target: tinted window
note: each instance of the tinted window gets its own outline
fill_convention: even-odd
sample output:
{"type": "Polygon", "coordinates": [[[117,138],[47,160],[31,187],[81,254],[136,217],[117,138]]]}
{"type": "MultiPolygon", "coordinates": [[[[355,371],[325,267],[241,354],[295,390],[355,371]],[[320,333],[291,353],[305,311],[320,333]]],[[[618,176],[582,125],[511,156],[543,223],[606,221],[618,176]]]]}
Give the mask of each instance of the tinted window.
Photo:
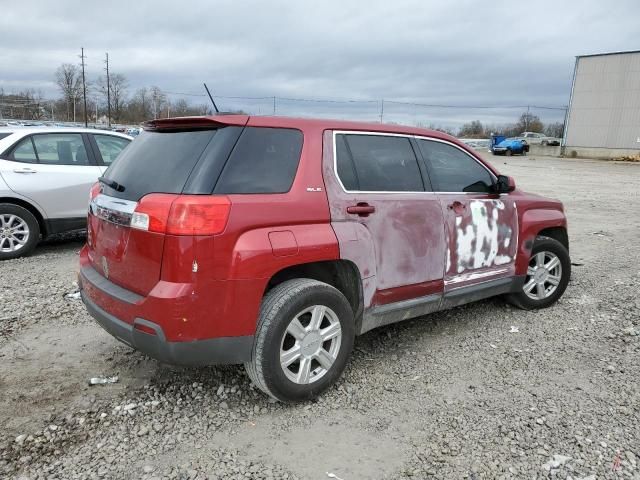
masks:
{"type": "Polygon", "coordinates": [[[347,146],[345,138],[345,135],[336,135],[336,141],[337,173],[345,189],[351,191],[359,189],[359,185],[352,159],[347,146]]]}
{"type": "MultiPolygon", "coordinates": [[[[404,137],[390,136],[348,134],[350,135],[337,135],[338,138],[344,136],[355,169],[354,176],[357,180],[358,186],[357,190],[364,191],[424,191],[420,170],[409,139],[404,137]]],[[[340,158],[348,153],[346,148],[337,151],[338,157],[337,163],[343,165],[342,172],[347,172],[347,160],[340,158]]],[[[353,183],[354,179],[349,180],[348,173],[345,181],[353,183]]]]}
{"type": "Polygon", "coordinates": [[[29,163],[37,163],[37,159],[34,147],[30,136],[24,139],[17,145],[12,154],[12,159],[22,162],[29,163]]]}
{"type": "Polygon", "coordinates": [[[63,165],[89,165],[89,160],[82,136],[81,134],[66,134],[41,134],[33,135],[33,140],[37,154],[38,162],[42,164],[63,165]]]}
{"type": "Polygon", "coordinates": [[[481,165],[469,155],[456,147],[440,142],[425,140],[418,140],[421,151],[431,167],[429,173],[435,190],[442,192],[489,192],[494,180],[486,168],[481,165]]]}
{"type": "Polygon", "coordinates": [[[7,137],[8,136],[12,134],[10,133],[0,133],[0,140],[7,137]]]}
{"type": "Polygon", "coordinates": [[[261,193],[283,193],[289,191],[293,182],[298,165],[302,146],[303,136],[300,131],[291,129],[247,127],[242,133],[225,166],[215,187],[214,193],[234,193],[238,194],[261,193]]]}
{"type": "Polygon", "coordinates": [[[117,157],[124,148],[131,142],[127,139],[110,135],[93,134],[102,158],[102,162],[106,165],[110,165],[117,157]]]}
{"type": "Polygon", "coordinates": [[[105,193],[111,196],[137,201],[143,196],[151,192],[162,193],[181,193],[189,175],[208,144],[215,138],[217,130],[205,130],[201,131],[173,132],[144,132],[122,152],[116,161],[112,163],[105,174],[107,178],[113,180],[124,187],[124,191],[118,192],[105,186],[105,193]]]}

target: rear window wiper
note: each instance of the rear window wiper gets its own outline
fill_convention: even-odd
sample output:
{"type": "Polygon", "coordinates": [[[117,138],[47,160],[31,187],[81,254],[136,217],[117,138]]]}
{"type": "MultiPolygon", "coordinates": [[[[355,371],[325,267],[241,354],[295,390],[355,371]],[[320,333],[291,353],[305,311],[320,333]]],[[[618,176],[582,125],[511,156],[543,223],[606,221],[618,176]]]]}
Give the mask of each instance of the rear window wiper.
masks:
{"type": "Polygon", "coordinates": [[[102,177],[98,177],[98,181],[119,192],[123,192],[125,191],[125,187],[115,181],[106,178],[101,176],[102,177]]]}

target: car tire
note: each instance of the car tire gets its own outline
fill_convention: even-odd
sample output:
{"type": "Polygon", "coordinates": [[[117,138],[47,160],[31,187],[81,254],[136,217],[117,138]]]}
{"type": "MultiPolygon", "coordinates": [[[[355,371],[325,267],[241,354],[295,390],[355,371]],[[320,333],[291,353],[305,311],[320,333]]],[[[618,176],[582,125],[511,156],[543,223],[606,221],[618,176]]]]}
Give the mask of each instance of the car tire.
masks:
{"type": "Polygon", "coordinates": [[[508,156],[512,156],[512,151],[511,149],[507,149],[505,152],[505,155],[508,156]]]}
{"type": "Polygon", "coordinates": [[[40,235],[40,230],[38,222],[34,215],[30,211],[23,207],[18,205],[7,203],[0,203],[0,260],[6,260],[25,256],[31,253],[39,241],[40,235]]]}
{"type": "Polygon", "coordinates": [[[548,144],[549,143],[545,140],[541,142],[542,147],[543,146],[547,146],[548,144]]]}
{"type": "Polygon", "coordinates": [[[342,374],[352,349],[355,336],[355,328],[352,308],[343,294],[333,286],[311,279],[295,279],[281,283],[268,292],[263,299],[260,310],[251,361],[244,364],[251,381],[265,393],[282,402],[298,402],[313,399],[330,387],[342,374]]]}
{"type": "Polygon", "coordinates": [[[523,309],[529,310],[545,308],[554,304],[563,294],[567,287],[571,274],[571,263],[569,253],[565,246],[557,240],[548,237],[538,236],[532,250],[525,279],[523,285],[518,292],[512,293],[506,297],[509,302],[523,309]],[[539,274],[535,274],[540,267],[545,270],[539,274]]]}

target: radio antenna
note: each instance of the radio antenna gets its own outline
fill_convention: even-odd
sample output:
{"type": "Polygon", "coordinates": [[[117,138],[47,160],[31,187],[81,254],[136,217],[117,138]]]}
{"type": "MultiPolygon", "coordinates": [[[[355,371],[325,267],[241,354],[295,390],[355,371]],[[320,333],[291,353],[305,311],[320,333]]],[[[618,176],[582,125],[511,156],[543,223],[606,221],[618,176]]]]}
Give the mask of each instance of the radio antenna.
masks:
{"type": "Polygon", "coordinates": [[[206,84],[207,83],[203,83],[205,89],[211,101],[216,112],[217,113],[219,113],[219,110],[208,88],[206,84]]]}

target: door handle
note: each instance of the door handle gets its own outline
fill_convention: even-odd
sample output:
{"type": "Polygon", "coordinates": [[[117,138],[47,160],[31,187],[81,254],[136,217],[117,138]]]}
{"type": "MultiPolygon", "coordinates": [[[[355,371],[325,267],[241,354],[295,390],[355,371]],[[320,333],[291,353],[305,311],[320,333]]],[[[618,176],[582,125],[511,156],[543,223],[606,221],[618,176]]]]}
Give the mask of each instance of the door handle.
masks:
{"type": "Polygon", "coordinates": [[[453,203],[449,204],[447,208],[450,210],[452,210],[457,213],[460,213],[460,211],[466,209],[466,205],[458,201],[454,201],[453,203]]]}
{"type": "Polygon", "coordinates": [[[17,168],[13,170],[15,173],[24,174],[28,174],[37,173],[37,171],[33,169],[27,168],[17,168]]]}
{"type": "Polygon", "coordinates": [[[370,205],[366,203],[359,203],[356,205],[347,207],[347,213],[354,214],[358,215],[362,217],[366,217],[371,214],[375,212],[375,207],[370,205]]]}

